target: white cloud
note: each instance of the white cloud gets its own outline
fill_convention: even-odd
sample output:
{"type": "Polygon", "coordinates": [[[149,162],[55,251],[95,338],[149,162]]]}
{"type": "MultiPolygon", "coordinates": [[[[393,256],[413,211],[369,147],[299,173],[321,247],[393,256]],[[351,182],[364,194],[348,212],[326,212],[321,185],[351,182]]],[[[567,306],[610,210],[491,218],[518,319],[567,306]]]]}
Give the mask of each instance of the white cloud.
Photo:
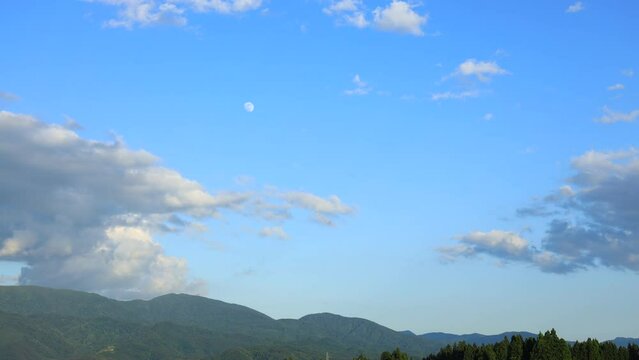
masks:
{"type": "Polygon", "coordinates": [[[334,1],[327,7],[322,10],[327,14],[332,15],[337,13],[348,12],[355,12],[361,9],[363,4],[361,0],[337,0],[339,1],[334,1]]]}
{"type": "Polygon", "coordinates": [[[431,100],[436,101],[444,100],[459,99],[471,98],[479,96],[479,91],[471,90],[472,91],[454,92],[449,92],[451,91],[445,92],[432,94],[431,100]]]}
{"type": "Polygon", "coordinates": [[[1,100],[9,102],[18,101],[19,99],[20,98],[16,95],[8,92],[0,91],[0,100],[1,100]]]}
{"type": "Polygon", "coordinates": [[[116,28],[120,27],[130,29],[136,26],[145,27],[145,26],[162,25],[185,26],[188,22],[187,16],[187,11],[206,12],[213,11],[219,13],[226,14],[239,13],[258,9],[262,5],[262,0],[165,0],[161,1],[149,0],[86,0],[90,2],[96,2],[117,7],[118,9],[117,18],[108,20],[103,24],[107,27],[116,28]]]}
{"type": "Polygon", "coordinates": [[[424,35],[422,28],[428,22],[428,18],[427,14],[421,15],[414,11],[414,6],[405,1],[397,0],[393,0],[385,7],[378,7],[370,13],[368,13],[362,0],[332,0],[330,4],[322,10],[325,14],[336,17],[338,24],[353,26],[359,28],[365,28],[371,26],[369,19],[372,15],[372,25],[377,29],[384,31],[412,34],[418,36],[424,35]]]}
{"type": "Polygon", "coordinates": [[[352,81],[355,86],[355,88],[343,91],[347,95],[365,95],[369,94],[372,89],[367,83],[362,80],[359,74],[357,74],[353,77],[352,81]]]}
{"type": "Polygon", "coordinates": [[[494,119],[494,114],[492,113],[486,113],[483,117],[484,120],[486,121],[490,121],[494,119]]]}
{"type": "Polygon", "coordinates": [[[422,28],[428,21],[428,14],[421,15],[414,11],[412,6],[407,2],[398,0],[394,0],[385,8],[378,7],[373,12],[374,17],[373,21],[376,28],[386,31],[405,33],[420,36],[424,35],[422,28]]]}
{"type": "Polygon", "coordinates": [[[489,232],[484,232],[476,231],[457,238],[458,244],[451,246],[439,248],[438,251],[445,262],[454,262],[461,258],[470,258],[482,255],[488,255],[499,259],[501,263],[514,262],[518,262],[532,265],[545,272],[556,273],[566,273],[574,271],[581,267],[580,265],[571,263],[566,257],[547,251],[540,251],[533,247],[527,240],[517,233],[501,230],[493,230],[489,232]]]}
{"type": "Polygon", "coordinates": [[[368,20],[366,18],[365,14],[361,12],[355,12],[353,13],[344,15],[344,19],[346,22],[348,24],[358,28],[364,28],[368,26],[369,24],[368,20]]]}
{"type": "Polygon", "coordinates": [[[496,62],[492,61],[478,61],[475,59],[468,59],[459,65],[457,69],[453,74],[459,76],[474,76],[482,82],[486,82],[490,80],[492,76],[503,75],[509,74],[509,72],[499,66],[496,62]]]}
{"type": "Polygon", "coordinates": [[[312,212],[314,220],[325,225],[331,226],[334,225],[333,218],[339,215],[346,215],[354,212],[353,208],[343,203],[339,197],[335,195],[332,195],[327,198],[323,198],[313,194],[305,192],[288,192],[280,195],[280,197],[290,205],[308,210],[312,212]]]}
{"type": "Polygon", "coordinates": [[[569,6],[566,10],[566,13],[576,13],[585,10],[585,8],[582,2],[581,1],[577,1],[569,6]]]}
{"type": "Polygon", "coordinates": [[[624,69],[621,71],[622,75],[623,75],[627,77],[633,77],[635,73],[633,69],[624,69]]]}
{"type": "Polygon", "coordinates": [[[251,113],[254,111],[255,107],[253,103],[251,102],[245,102],[243,106],[246,112],[251,113]]]}
{"type": "Polygon", "coordinates": [[[622,90],[626,87],[623,84],[619,83],[612,85],[607,88],[608,91],[615,91],[622,90]]]}
{"type": "Polygon", "coordinates": [[[494,252],[503,253],[513,256],[520,256],[528,251],[529,244],[527,240],[515,233],[498,230],[493,230],[489,232],[482,232],[478,231],[470,233],[459,238],[460,241],[476,248],[484,248],[494,252]]]}
{"type": "Polygon", "coordinates": [[[197,11],[202,12],[215,11],[215,12],[227,14],[244,12],[259,9],[262,4],[262,0],[182,0],[180,1],[189,5],[197,11]]]}
{"type": "Polygon", "coordinates": [[[0,111],[0,199],[0,261],[11,261],[25,264],[19,278],[20,283],[94,291],[121,298],[150,297],[169,292],[205,293],[207,288],[203,282],[190,278],[186,260],[167,255],[154,237],[159,234],[180,232],[192,229],[205,230],[198,221],[202,219],[219,217],[223,211],[232,211],[279,222],[291,219],[290,209],[308,210],[313,217],[324,216],[331,219],[351,213],[350,208],[337,197],[323,198],[310,193],[294,192],[263,193],[222,191],[212,194],[195,181],[186,178],[176,171],[161,166],[158,159],[146,151],[129,149],[119,138],[110,143],[84,139],[72,130],[59,125],[46,124],[32,117],[0,111]]]}
{"type": "Polygon", "coordinates": [[[338,24],[344,24],[360,28],[364,28],[368,26],[369,22],[366,17],[363,2],[360,0],[333,0],[330,5],[323,9],[324,13],[330,16],[334,16],[338,18],[338,24]]]}
{"type": "Polygon", "coordinates": [[[595,121],[605,124],[610,124],[620,122],[632,122],[639,118],[639,109],[631,111],[632,112],[626,113],[616,112],[612,110],[606,106],[602,109],[604,114],[599,118],[595,121]]]}
{"type": "Polygon", "coordinates": [[[263,237],[271,237],[276,238],[280,240],[285,240],[289,239],[289,236],[283,228],[278,226],[273,226],[271,227],[265,227],[260,230],[259,235],[263,237]]]}

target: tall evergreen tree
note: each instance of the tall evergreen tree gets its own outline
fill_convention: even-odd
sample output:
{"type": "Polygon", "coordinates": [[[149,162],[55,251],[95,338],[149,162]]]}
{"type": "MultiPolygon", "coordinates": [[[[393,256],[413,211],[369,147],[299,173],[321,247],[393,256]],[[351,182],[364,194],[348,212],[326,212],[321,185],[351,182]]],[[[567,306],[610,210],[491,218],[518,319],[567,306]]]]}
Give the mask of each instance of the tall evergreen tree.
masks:
{"type": "Polygon", "coordinates": [[[537,343],[532,353],[531,360],[572,360],[571,352],[569,347],[565,340],[561,339],[557,336],[556,331],[553,329],[539,336],[537,343]]]}
{"type": "Polygon", "coordinates": [[[521,335],[515,335],[511,337],[508,349],[508,360],[523,360],[524,346],[524,342],[521,335]]]}
{"type": "Polygon", "coordinates": [[[494,350],[496,357],[497,360],[508,360],[508,354],[509,342],[508,340],[505,336],[504,339],[500,342],[494,345],[494,350]]]}

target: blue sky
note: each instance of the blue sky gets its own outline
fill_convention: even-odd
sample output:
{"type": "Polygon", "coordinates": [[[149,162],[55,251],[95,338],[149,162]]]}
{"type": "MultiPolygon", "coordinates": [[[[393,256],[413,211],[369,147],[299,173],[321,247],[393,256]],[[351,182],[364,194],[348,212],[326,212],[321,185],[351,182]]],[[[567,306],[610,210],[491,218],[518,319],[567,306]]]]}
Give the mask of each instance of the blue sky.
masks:
{"type": "Polygon", "coordinates": [[[0,228],[0,270],[3,282],[79,288],[118,297],[151,296],[167,291],[187,291],[249,306],[279,319],[325,311],[367,318],[398,330],[495,333],[512,330],[538,331],[554,327],[566,338],[639,336],[634,319],[638,317],[639,220],[639,155],[636,151],[639,115],[638,6],[635,2],[569,1],[514,2],[504,1],[300,1],[112,0],[45,2],[26,0],[0,4],[0,31],[3,54],[0,58],[0,168],[4,176],[0,228]],[[245,102],[255,104],[252,112],[245,111],[245,102]]]}

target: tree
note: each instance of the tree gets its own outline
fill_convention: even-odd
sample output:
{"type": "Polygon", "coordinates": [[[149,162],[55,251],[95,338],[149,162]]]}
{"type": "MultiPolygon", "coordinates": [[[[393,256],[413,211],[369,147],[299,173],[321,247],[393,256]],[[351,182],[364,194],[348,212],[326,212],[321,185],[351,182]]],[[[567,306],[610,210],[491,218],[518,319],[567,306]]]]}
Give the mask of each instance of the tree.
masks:
{"type": "Polygon", "coordinates": [[[515,335],[511,337],[508,349],[508,360],[522,360],[524,351],[524,343],[523,338],[519,335],[515,335]]]}
{"type": "Polygon", "coordinates": [[[628,344],[628,348],[627,346],[628,351],[628,355],[629,355],[628,359],[631,360],[639,360],[639,345],[635,344],[628,344]]]}
{"type": "Polygon", "coordinates": [[[480,348],[479,353],[479,360],[496,360],[496,355],[492,345],[484,345],[480,348]]]}
{"type": "Polygon", "coordinates": [[[620,357],[621,355],[618,347],[613,343],[609,341],[600,344],[601,354],[601,356],[602,360],[622,360],[620,357]]]}
{"type": "Polygon", "coordinates": [[[409,360],[409,358],[407,354],[402,352],[399,348],[397,348],[391,353],[387,351],[383,352],[380,357],[380,360],[409,360]]]}
{"type": "Polygon", "coordinates": [[[508,354],[509,342],[508,340],[505,336],[504,339],[500,342],[494,345],[494,350],[496,357],[497,360],[508,360],[508,354]]]}
{"type": "Polygon", "coordinates": [[[565,340],[561,339],[557,336],[556,331],[553,329],[544,334],[540,334],[536,345],[533,350],[531,357],[531,360],[572,360],[571,350],[565,340]]]}

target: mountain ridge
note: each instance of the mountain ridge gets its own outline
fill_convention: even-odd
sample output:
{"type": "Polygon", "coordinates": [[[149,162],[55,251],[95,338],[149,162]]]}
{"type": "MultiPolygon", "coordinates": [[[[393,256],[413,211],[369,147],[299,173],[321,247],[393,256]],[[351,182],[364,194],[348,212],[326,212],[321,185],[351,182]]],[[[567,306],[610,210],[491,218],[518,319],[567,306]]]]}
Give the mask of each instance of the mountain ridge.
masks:
{"type": "MultiPolygon", "coordinates": [[[[516,334],[526,337],[537,335],[527,332],[510,332],[494,335],[485,335],[476,333],[459,335],[437,332],[417,335],[409,331],[397,331],[363,318],[349,317],[325,312],[306,315],[298,319],[274,319],[263,313],[245,306],[187,294],[167,294],[148,300],[119,301],[96,294],[72,290],[46,288],[35,286],[0,286],[0,322],[4,330],[0,332],[0,354],[11,354],[13,359],[56,359],[61,358],[104,359],[170,359],[175,358],[229,360],[257,359],[261,360],[280,359],[290,356],[303,360],[323,357],[328,349],[333,359],[350,359],[360,353],[375,359],[380,352],[398,347],[417,358],[421,358],[448,344],[461,341],[480,344],[496,342],[516,334]],[[55,343],[48,342],[47,334],[54,334],[55,343]]],[[[614,343],[626,341],[639,343],[639,339],[617,338],[614,343]]]]}

